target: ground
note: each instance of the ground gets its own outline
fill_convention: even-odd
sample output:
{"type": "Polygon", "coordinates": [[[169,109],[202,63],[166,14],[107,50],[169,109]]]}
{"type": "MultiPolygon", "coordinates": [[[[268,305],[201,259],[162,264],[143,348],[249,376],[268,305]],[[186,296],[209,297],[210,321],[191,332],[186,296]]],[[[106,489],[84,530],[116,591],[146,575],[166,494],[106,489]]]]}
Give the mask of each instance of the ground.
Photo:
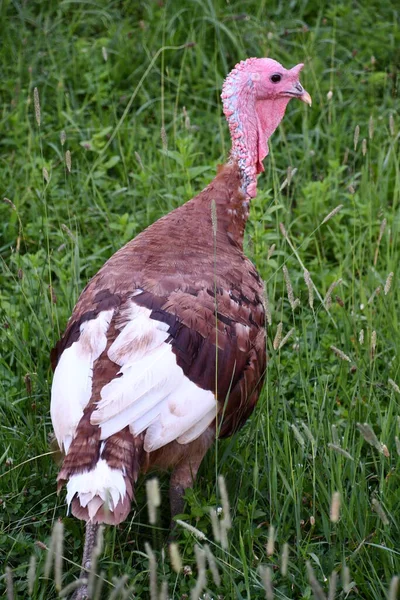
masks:
{"type": "MultiPolygon", "coordinates": [[[[50,599],[57,597],[53,575],[43,577],[53,524],[62,518],[64,567],[57,585],[66,586],[78,576],[83,542],[83,524],[66,515],[65,495],[56,496],[56,466],[50,446],[49,392],[51,380],[49,355],[84,284],[113,252],[153,221],[192,197],[208,183],[230,149],[219,96],[223,78],[238,60],[251,56],[271,56],[288,67],[305,62],[301,80],[313,98],[312,109],[292,100],[282,125],[274,135],[247,230],[246,249],[266,282],[269,306],[267,382],[256,411],[243,430],[208,453],[182,519],[208,537],[222,579],[215,585],[209,571],[202,598],[270,599],[269,579],[277,598],[321,598],[327,595],[332,572],[338,573],[335,598],[379,599],[396,596],[394,575],[400,575],[400,433],[399,286],[400,185],[398,95],[400,56],[399,5],[387,0],[367,2],[193,1],[0,2],[1,60],[0,175],[1,189],[0,220],[1,276],[0,299],[0,562],[12,570],[0,575],[0,591],[13,577],[16,598],[50,599]],[[216,476],[225,475],[233,527],[228,533],[228,548],[223,548],[212,532],[209,509],[221,505],[216,476]],[[340,498],[339,515],[332,514],[332,498],[340,498]],[[289,547],[286,573],[281,557],[289,547]]],[[[167,478],[160,478],[162,506],[157,524],[149,526],[144,479],[137,485],[137,504],[126,523],[117,529],[107,528],[98,570],[104,572],[103,597],[110,597],[116,579],[126,575],[138,598],[150,598],[148,542],[153,549],[158,580],[167,582],[169,598],[186,598],[197,578],[195,545],[205,543],[178,525],[177,538],[185,573],[175,574],[166,548],[168,513],[167,478]]]]}

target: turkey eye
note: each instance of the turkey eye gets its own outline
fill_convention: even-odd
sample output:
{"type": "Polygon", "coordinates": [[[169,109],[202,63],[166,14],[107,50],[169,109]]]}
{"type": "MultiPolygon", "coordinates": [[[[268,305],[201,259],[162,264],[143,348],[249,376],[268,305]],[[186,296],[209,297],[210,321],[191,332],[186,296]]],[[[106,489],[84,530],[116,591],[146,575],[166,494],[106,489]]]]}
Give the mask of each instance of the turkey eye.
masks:
{"type": "Polygon", "coordinates": [[[280,74],[273,74],[270,78],[270,79],[273,83],[277,83],[281,81],[282,77],[280,74]]]}

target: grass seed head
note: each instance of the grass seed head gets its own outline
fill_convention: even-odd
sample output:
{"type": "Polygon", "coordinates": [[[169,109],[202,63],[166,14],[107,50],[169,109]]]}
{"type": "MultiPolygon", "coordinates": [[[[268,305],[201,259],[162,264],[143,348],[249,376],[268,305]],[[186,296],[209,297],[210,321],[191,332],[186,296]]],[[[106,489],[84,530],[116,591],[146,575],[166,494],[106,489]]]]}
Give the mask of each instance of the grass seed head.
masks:
{"type": "Polygon", "coordinates": [[[292,168],[290,165],[287,169],[287,175],[280,187],[280,191],[282,191],[288,186],[290,186],[292,180],[297,171],[297,168],[292,168]]]}
{"type": "Polygon", "coordinates": [[[288,340],[293,334],[295,330],[295,328],[291,328],[288,333],[284,336],[280,343],[278,347],[278,350],[281,350],[288,340]]]}
{"type": "Polygon", "coordinates": [[[203,532],[189,524],[184,521],[178,519],[177,518],[176,523],[180,525],[185,529],[194,535],[194,536],[200,540],[205,540],[206,538],[205,534],[203,532]]]}
{"type": "Polygon", "coordinates": [[[287,291],[289,302],[291,306],[291,307],[293,311],[300,303],[299,299],[295,299],[292,285],[289,273],[287,268],[284,264],[283,268],[283,272],[287,291]]]}
{"type": "MultiPolygon", "coordinates": [[[[117,600],[117,598],[120,598],[121,593],[123,590],[128,580],[128,575],[124,574],[126,575],[124,575],[120,577],[112,577],[112,582],[114,586],[114,587],[108,599],[109,600],[117,600]]],[[[160,598],[157,593],[157,600],[160,600],[160,598]]]]}
{"type": "Polygon", "coordinates": [[[106,47],[103,46],[102,49],[102,55],[105,62],[107,62],[108,58],[108,53],[106,47]]]}
{"type": "MultiPolygon", "coordinates": [[[[68,597],[71,593],[72,592],[81,587],[87,585],[88,581],[87,578],[78,578],[60,590],[59,594],[59,598],[64,598],[68,597]]],[[[93,598],[93,600],[98,600],[94,598],[93,598]]]]}
{"type": "Polygon", "coordinates": [[[293,303],[292,307],[291,307],[293,311],[299,306],[300,306],[301,303],[299,298],[296,298],[293,303]]]}
{"type": "Polygon", "coordinates": [[[218,485],[222,503],[223,517],[219,521],[220,542],[222,547],[226,550],[228,547],[228,539],[227,532],[231,529],[232,525],[230,511],[230,506],[224,477],[221,474],[218,478],[218,485]]]}
{"type": "Polygon", "coordinates": [[[400,592],[400,586],[399,582],[400,582],[399,576],[393,576],[390,583],[389,593],[388,600],[398,600],[399,590],[400,592]]]}
{"type": "Polygon", "coordinates": [[[218,486],[221,497],[223,511],[224,513],[224,518],[229,522],[229,526],[231,526],[230,511],[230,505],[228,496],[227,492],[225,479],[223,475],[218,475],[218,486]]]}
{"type": "Polygon", "coordinates": [[[28,590],[29,595],[33,594],[34,585],[36,580],[36,570],[37,562],[36,557],[33,553],[30,558],[29,566],[27,574],[27,578],[28,590]]]}
{"type": "Polygon", "coordinates": [[[269,248],[268,250],[267,257],[267,262],[271,258],[276,248],[276,244],[272,244],[269,248]]]}
{"type": "Polygon", "coordinates": [[[161,499],[159,487],[158,480],[157,478],[152,478],[146,481],[146,491],[148,510],[149,521],[153,526],[156,522],[157,518],[157,509],[161,503],[161,499]]]}
{"type": "Polygon", "coordinates": [[[305,269],[303,273],[305,282],[307,286],[308,291],[309,305],[311,309],[313,309],[314,303],[314,289],[312,280],[309,271],[305,269]]]}
{"type": "Polygon", "coordinates": [[[148,557],[149,563],[150,592],[150,596],[151,600],[158,600],[157,570],[156,559],[151,547],[149,543],[145,541],[144,547],[145,545],[145,551],[148,557]]]}
{"type": "Polygon", "coordinates": [[[339,437],[337,427],[334,423],[333,425],[332,423],[331,428],[333,443],[339,445],[340,445],[339,437]]]}
{"type": "Polygon", "coordinates": [[[312,452],[313,458],[315,458],[317,451],[317,444],[315,439],[310,429],[306,423],[302,422],[302,426],[305,434],[311,444],[312,448],[312,452]]]}
{"type": "Polygon", "coordinates": [[[335,600],[336,595],[337,581],[337,572],[333,570],[329,579],[329,585],[328,600],[335,600]]]}
{"type": "Polygon", "coordinates": [[[163,580],[161,584],[161,587],[158,600],[168,600],[168,582],[165,580],[163,580]]]}
{"type": "Polygon", "coordinates": [[[355,151],[357,150],[358,140],[359,142],[360,128],[358,124],[355,128],[354,133],[353,141],[354,145],[354,149],[355,151]]]}
{"type": "Polygon", "coordinates": [[[304,448],[305,444],[305,441],[299,430],[295,424],[291,424],[290,427],[292,428],[294,435],[300,446],[304,448]]]}
{"type": "Polygon", "coordinates": [[[219,572],[215,558],[213,554],[209,545],[205,543],[204,548],[209,566],[212,574],[213,580],[216,586],[220,586],[221,582],[221,580],[219,572]]]}
{"type": "Polygon", "coordinates": [[[292,180],[297,172],[298,169],[295,167],[288,166],[287,171],[287,175],[288,185],[290,185],[292,180]]]}
{"type": "Polygon", "coordinates": [[[264,297],[265,311],[267,323],[270,327],[272,324],[272,316],[271,309],[267,289],[265,286],[264,291],[264,297]]]}
{"type": "Polygon", "coordinates": [[[169,544],[169,550],[171,565],[173,569],[176,573],[180,573],[182,569],[182,560],[179,552],[179,548],[177,544],[173,542],[169,544]]]}
{"type": "Polygon", "coordinates": [[[341,284],[342,283],[342,279],[341,278],[336,281],[332,282],[332,283],[329,287],[324,299],[324,303],[327,309],[331,308],[332,302],[332,294],[335,288],[341,284]]]}
{"type": "Polygon", "coordinates": [[[281,558],[281,574],[284,578],[287,574],[288,570],[289,548],[289,545],[286,541],[283,546],[281,558]]]}
{"type": "Polygon", "coordinates": [[[369,119],[368,126],[369,139],[371,140],[373,139],[374,131],[374,122],[372,114],[369,119]]]}
{"type": "Polygon", "coordinates": [[[64,527],[62,521],[57,521],[53,528],[53,534],[55,539],[54,544],[54,572],[55,586],[58,591],[60,591],[62,586],[63,560],[63,553],[64,531],[64,527]]]}
{"type": "Polygon", "coordinates": [[[212,527],[213,535],[215,542],[221,542],[221,538],[220,525],[217,513],[215,509],[214,508],[210,508],[210,516],[212,527]]]}
{"type": "Polygon", "coordinates": [[[195,586],[191,591],[191,600],[199,600],[199,597],[206,585],[206,554],[203,548],[202,548],[196,544],[194,548],[195,552],[196,559],[197,565],[198,575],[195,586]]]}
{"type": "Polygon", "coordinates": [[[377,437],[371,426],[367,423],[357,423],[357,428],[367,443],[373,446],[380,451],[382,446],[377,437]]]}
{"type": "Polygon", "coordinates": [[[221,498],[223,511],[223,519],[220,521],[224,521],[225,526],[230,529],[232,525],[230,513],[230,505],[224,476],[219,474],[218,479],[218,486],[221,498]]]}
{"type": "Polygon", "coordinates": [[[288,238],[288,234],[285,227],[283,223],[280,223],[279,225],[281,233],[282,233],[283,237],[287,240],[288,238]]]}
{"type": "Polygon", "coordinates": [[[136,151],[134,153],[136,159],[142,170],[144,170],[144,165],[141,158],[140,154],[136,151]]]}
{"type": "Polygon", "coordinates": [[[39,540],[38,539],[35,543],[36,546],[42,550],[46,550],[48,549],[46,545],[46,544],[39,540]]]}
{"type": "Polygon", "coordinates": [[[349,567],[345,564],[343,564],[342,571],[342,586],[346,594],[350,591],[351,587],[351,580],[349,567]]]}
{"type": "Polygon", "coordinates": [[[167,151],[168,147],[168,140],[166,130],[164,126],[162,126],[160,132],[162,142],[163,150],[166,151],[167,151]]]}
{"type": "Polygon", "coordinates": [[[341,360],[351,363],[351,361],[350,357],[341,350],[336,347],[337,346],[331,345],[330,348],[341,360]]]}
{"type": "Polygon", "coordinates": [[[64,146],[65,143],[67,138],[65,130],[62,130],[60,134],[60,141],[62,146],[64,146]]]}
{"type": "Polygon", "coordinates": [[[375,298],[375,297],[379,295],[381,291],[381,286],[378,286],[371,295],[369,299],[368,300],[367,304],[372,304],[375,298]]]}
{"type": "Polygon", "coordinates": [[[388,382],[391,387],[392,387],[394,391],[400,394],[400,388],[394,380],[390,378],[388,378],[388,382]]]}
{"type": "Polygon", "coordinates": [[[266,548],[267,552],[267,556],[271,556],[274,554],[275,544],[275,529],[272,523],[269,527],[268,536],[267,546],[266,548]]]}
{"type": "Polygon", "coordinates": [[[17,209],[14,203],[9,199],[5,197],[3,198],[3,202],[7,204],[16,212],[17,212],[17,209]]]}
{"type": "Polygon", "coordinates": [[[266,600],[274,600],[274,592],[272,582],[272,572],[270,566],[263,566],[260,570],[261,578],[265,593],[266,600]]]}
{"type": "Polygon", "coordinates": [[[391,288],[394,272],[390,272],[388,276],[387,277],[384,288],[384,293],[386,296],[389,292],[391,288]]]}
{"type": "Polygon", "coordinates": [[[395,132],[394,119],[393,114],[390,114],[389,117],[389,128],[391,136],[395,137],[395,132]]]}
{"type": "Polygon", "coordinates": [[[69,173],[71,173],[72,167],[71,153],[68,149],[65,154],[65,162],[69,173]]]}
{"type": "Polygon", "coordinates": [[[371,357],[374,358],[376,352],[377,336],[376,331],[374,330],[371,335],[371,357]]]}
{"type": "Polygon", "coordinates": [[[273,346],[274,350],[278,350],[281,342],[282,336],[283,323],[281,322],[280,322],[277,327],[277,329],[275,337],[273,342],[273,346]]]}
{"type": "Polygon", "coordinates": [[[316,577],[310,561],[307,561],[306,564],[308,579],[315,598],[315,600],[326,600],[326,597],[321,586],[316,577]]]}
{"type": "Polygon", "coordinates": [[[74,244],[76,244],[76,239],[74,235],[70,229],[69,230],[68,226],[63,223],[61,225],[61,229],[66,232],[69,237],[74,244]]]}
{"type": "Polygon", "coordinates": [[[184,122],[185,129],[189,131],[191,128],[190,118],[185,106],[183,106],[183,110],[184,122]]]}
{"type": "Polygon", "coordinates": [[[364,343],[364,331],[362,328],[359,333],[359,341],[360,345],[363,345],[364,343]]]}
{"type": "Polygon", "coordinates": [[[400,456],[400,440],[397,435],[396,437],[395,435],[395,441],[397,454],[400,456]]]}
{"type": "Polygon", "coordinates": [[[48,182],[49,184],[50,178],[48,171],[45,167],[43,167],[42,172],[43,173],[43,177],[48,185],[48,182]]]}
{"type": "Polygon", "coordinates": [[[382,506],[379,501],[375,498],[373,498],[371,502],[373,510],[377,513],[379,517],[382,521],[384,525],[389,525],[389,520],[382,506]]]}
{"type": "Polygon", "coordinates": [[[335,299],[338,305],[342,307],[343,309],[345,305],[345,304],[341,297],[337,295],[335,295],[335,299]]]}
{"type": "Polygon", "coordinates": [[[336,491],[336,492],[333,493],[331,502],[330,513],[330,519],[333,523],[337,523],[339,521],[340,515],[340,510],[341,498],[340,493],[336,491]]]}
{"type": "Polygon", "coordinates": [[[340,444],[334,443],[328,443],[328,447],[339,454],[353,461],[354,461],[354,459],[349,452],[348,452],[339,445],[340,444]]]}
{"type": "Polygon", "coordinates": [[[38,127],[40,127],[41,123],[41,112],[39,94],[37,87],[35,87],[34,90],[34,104],[35,116],[38,127]]]}
{"type": "Polygon", "coordinates": [[[323,220],[321,224],[322,225],[329,221],[332,218],[337,214],[338,214],[343,207],[343,204],[340,204],[331,211],[323,220]]]}
{"type": "Polygon", "coordinates": [[[50,576],[50,574],[53,564],[55,557],[57,561],[56,553],[62,553],[63,535],[63,525],[61,521],[57,521],[54,525],[52,531],[49,547],[47,549],[47,554],[44,569],[44,576],[47,580],[50,576]]]}
{"type": "Polygon", "coordinates": [[[380,243],[386,228],[387,224],[387,220],[388,219],[384,218],[381,223],[380,228],[378,240],[378,243],[380,243]]]}
{"type": "Polygon", "coordinates": [[[365,156],[367,152],[367,139],[365,138],[363,138],[362,143],[362,155],[365,156]]]}

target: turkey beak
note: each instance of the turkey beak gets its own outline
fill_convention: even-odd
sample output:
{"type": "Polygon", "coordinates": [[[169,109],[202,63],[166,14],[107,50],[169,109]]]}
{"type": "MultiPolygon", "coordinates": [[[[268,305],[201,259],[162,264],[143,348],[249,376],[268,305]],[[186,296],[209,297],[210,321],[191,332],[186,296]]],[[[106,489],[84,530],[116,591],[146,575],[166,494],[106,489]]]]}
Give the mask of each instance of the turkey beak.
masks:
{"type": "Polygon", "coordinates": [[[303,92],[299,97],[300,100],[304,102],[310,106],[312,105],[312,99],[309,93],[305,90],[303,90],[303,92]]]}
{"type": "Polygon", "coordinates": [[[312,100],[310,94],[305,90],[304,89],[300,83],[301,82],[297,82],[290,91],[290,95],[292,95],[310,106],[312,105],[312,100]]]}

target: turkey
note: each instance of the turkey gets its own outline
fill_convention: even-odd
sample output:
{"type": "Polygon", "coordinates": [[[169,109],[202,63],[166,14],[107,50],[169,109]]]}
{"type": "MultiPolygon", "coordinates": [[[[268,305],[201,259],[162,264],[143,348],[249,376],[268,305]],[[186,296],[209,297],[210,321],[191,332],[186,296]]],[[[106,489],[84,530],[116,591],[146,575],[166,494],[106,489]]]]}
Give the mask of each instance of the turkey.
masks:
{"type": "Polygon", "coordinates": [[[263,169],[263,160],[268,153],[268,140],[279,124],[292,97],[311,104],[311,98],[299,82],[300,64],[288,70],[271,58],[250,58],[239,63],[226,78],[222,90],[223,110],[229,124],[232,146],[228,162],[218,169],[216,177],[201,193],[150,226],[111,257],[90,281],[79,298],[63,336],[52,352],[53,379],[51,401],[51,416],[57,441],[65,455],[58,479],[58,489],[66,485],[68,505],[75,516],[87,522],[87,541],[84,554],[84,566],[89,564],[95,529],[98,523],[117,524],[126,518],[130,510],[137,476],[153,467],[171,470],[170,499],[172,516],[182,512],[184,492],[192,484],[204,456],[216,437],[230,436],[242,426],[254,409],[262,386],[266,368],[265,315],[263,300],[263,283],[254,266],[243,252],[243,237],[251,199],[256,196],[257,176],[263,169]]]}

